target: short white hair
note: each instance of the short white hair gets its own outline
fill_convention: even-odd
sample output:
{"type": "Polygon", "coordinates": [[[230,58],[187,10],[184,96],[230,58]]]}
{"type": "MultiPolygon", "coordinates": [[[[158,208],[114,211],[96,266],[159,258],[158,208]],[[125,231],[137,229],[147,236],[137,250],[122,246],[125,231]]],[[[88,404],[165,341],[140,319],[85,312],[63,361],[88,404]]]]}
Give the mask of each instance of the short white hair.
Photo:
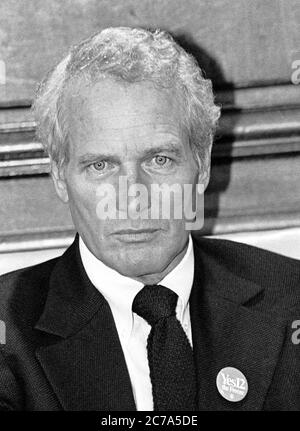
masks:
{"type": "Polygon", "coordinates": [[[158,88],[170,89],[176,93],[184,117],[183,121],[188,130],[191,149],[203,169],[209,169],[211,147],[221,109],[214,102],[211,80],[204,78],[201,70],[193,56],[189,54],[175,42],[171,35],[164,31],[158,30],[147,30],[140,28],[114,27],[105,29],[76,45],[72,47],[68,55],[57,65],[53,68],[39,85],[33,107],[37,124],[37,134],[51,159],[60,165],[68,160],[68,128],[63,113],[63,98],[65,89],[70,80],[77,77],[85,77],[94,82],[108,77],[122,83],[151,82],[158,88]]]}

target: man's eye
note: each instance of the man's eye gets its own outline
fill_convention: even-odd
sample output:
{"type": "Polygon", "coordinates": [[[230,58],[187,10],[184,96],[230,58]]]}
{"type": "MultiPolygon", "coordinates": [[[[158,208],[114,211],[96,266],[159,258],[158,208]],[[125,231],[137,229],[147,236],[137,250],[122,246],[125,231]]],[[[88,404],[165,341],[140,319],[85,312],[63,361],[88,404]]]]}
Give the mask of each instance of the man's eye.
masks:
{"type": "Polygon", "coordinates": [[[91,175],[98,177],[102,175],[105,175],[114,172],[116,167],[114,163],[108,160],[99,160],[99,161],[92,163],[87,166],[87,172],[91,175]]]}
{"type": "Polygon", "coordinates": [[[95,170],[100,171],[102,171],[107,167],[107,163],[104,161],[99,161],[97,162],[92,164],[92,166],[95,170]]]}
{"type": "Polygon", "coordinates": [[[159,155],[158,155],[154,157],[155,163],[160,166],[164,166],[171,162],[171,159],[165,156],[159,155]]]}

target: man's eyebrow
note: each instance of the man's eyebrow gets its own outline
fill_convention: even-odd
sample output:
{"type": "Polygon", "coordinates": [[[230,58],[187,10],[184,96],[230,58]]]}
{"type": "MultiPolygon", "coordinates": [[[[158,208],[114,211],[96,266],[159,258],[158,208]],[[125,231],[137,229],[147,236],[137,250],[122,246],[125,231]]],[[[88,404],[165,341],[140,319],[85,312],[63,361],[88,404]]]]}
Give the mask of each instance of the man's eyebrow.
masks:
{"type": "Polygon", "coordinates": [[[119,157],[113,156],[115,155],[110,155],[102,153],[87,153],[80,156],[79,155],[78,162],[80,164],[85,164],[93,162],[97,160],[119,160],[119,157]]]}
{"type": "MultiPolygon", "coordinates": [[[[148,157],[155,154],[162,153],[166,152],[175,154],[178,157],[182,156],[182,148],[177,145],[172,143],[164,145],[155,146],[148,149],[142,153],[142,157],[148,157]]],[[[87,153],[82,155],[78,159],[78,163],[81,165],[93,162],[97,160],[105,160],[120,161],[122,155],[107,154],[101,153],[87,153]]]]}
{"type": "Polygon", "coordinates": [[[172,153],[179,157],[180,156],[182,156],[182,148],[178,145],[171,143],[169,144],[157,146],[152,147],[145,151],[144,156],[149,156],[159,153],[163,153],[165,152],[172,153]]]}

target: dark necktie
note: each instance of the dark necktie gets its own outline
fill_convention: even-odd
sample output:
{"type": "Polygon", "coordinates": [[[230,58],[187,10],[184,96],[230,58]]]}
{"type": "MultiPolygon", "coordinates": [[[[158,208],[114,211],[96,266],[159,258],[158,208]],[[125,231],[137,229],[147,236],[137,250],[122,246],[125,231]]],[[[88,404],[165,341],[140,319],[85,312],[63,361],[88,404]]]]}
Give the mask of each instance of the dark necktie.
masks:
{"type": "Polygon", "coordinates": [[[159,411],[192,411],[196,409],[196,382],[195,369],[192,349],[188,339],[179,321],[176,316],[176,308],[178,295],[170,289],[160,285],[147,285],[135,296],[132,306],[132,310],[147,321],[151,325],[151,329],[147,342],[148,359],[151,377],[154,406],[154,410],[159,411]]]}

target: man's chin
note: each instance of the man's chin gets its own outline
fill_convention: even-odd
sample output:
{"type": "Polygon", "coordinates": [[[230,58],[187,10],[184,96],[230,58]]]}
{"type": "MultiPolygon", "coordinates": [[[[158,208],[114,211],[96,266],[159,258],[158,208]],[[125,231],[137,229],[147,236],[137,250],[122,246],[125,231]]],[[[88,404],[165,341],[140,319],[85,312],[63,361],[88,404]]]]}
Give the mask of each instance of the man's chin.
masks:
{"type": "Polygon", "coordinates": [[[135,279],[139,279],[145,277],[149,275],[158,274],[162,272],[163,272],[164,268],[161,267],[161,264],[154,265],[152,261],[150,265],[145,265],[145,263],[141,258],[141,262],[137,262],[136,264],[133,264],[129,262],[127,264],[122,262],[122,266],[118,265],[115,269],[121,274],[126,277],[132,278],[135,279]]]}
{"type": "Polygon", "coordinates": [[[147,278],[149,276],[157,275],[163,272],[165,268],[164,263],[159,259],[154,259],[149,254],[149,257],[144,255],[138,256],[134,256],[129,254],[126,259],[115,259],[111,264],[115,270],[125,277],[131,278],[143,282],[143,278],[147,278]]]}

